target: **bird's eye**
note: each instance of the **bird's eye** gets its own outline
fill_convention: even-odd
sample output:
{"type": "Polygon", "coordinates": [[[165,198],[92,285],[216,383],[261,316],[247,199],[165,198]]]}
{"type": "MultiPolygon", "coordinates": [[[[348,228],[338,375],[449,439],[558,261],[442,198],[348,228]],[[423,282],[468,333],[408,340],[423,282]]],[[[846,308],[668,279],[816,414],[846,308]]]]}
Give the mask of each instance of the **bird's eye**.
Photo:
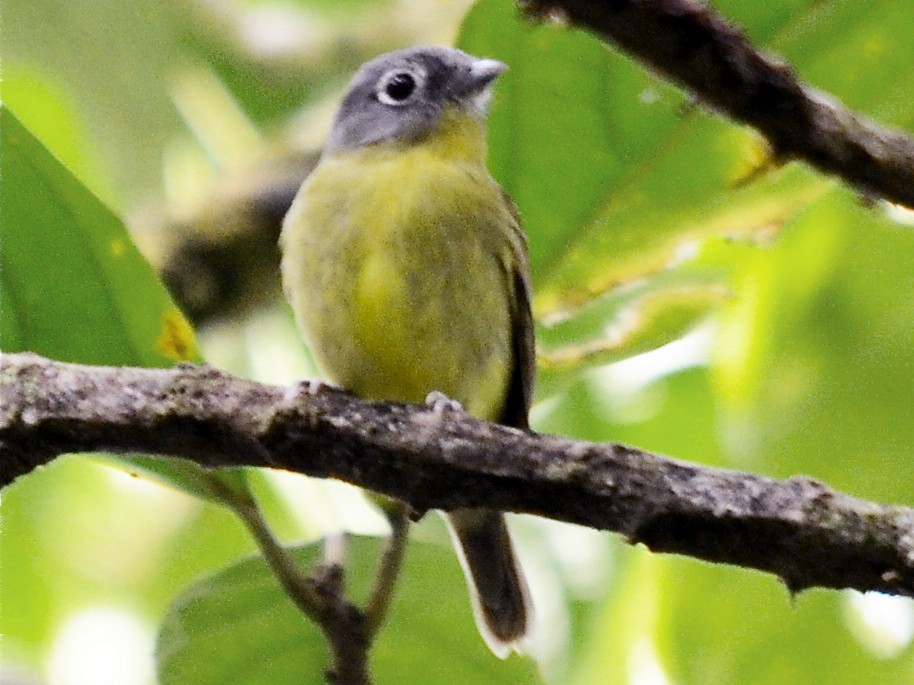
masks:
{"type": "Polygon", "coordinates": [[[383,80],[383,84],[378,93],[378,97],[381,102],[390,105],[402,105],[414,92],[417,85],[415,77],[410,72],[404,71],[398,71],[388,76],[383,80]]]}

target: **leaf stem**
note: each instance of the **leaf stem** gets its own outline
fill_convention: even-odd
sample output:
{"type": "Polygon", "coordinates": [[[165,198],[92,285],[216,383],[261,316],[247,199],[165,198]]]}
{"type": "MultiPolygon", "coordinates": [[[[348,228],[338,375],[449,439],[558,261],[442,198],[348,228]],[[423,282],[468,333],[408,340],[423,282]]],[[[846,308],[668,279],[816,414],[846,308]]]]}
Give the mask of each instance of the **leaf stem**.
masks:
{"type": "Polygon", "coordinates": [[[266,563],[286,594],[292,601],[307,617],[318,625],[322,625],[326,611],[326,603],[318,591],[313,580],[304,574],[289,554],[272,533],[254,500],[244,502],[233,499],[226,502],[242,521],[254,539],[263,556],[266,563]]]}
{"type": "Polygon", "coordinates": [[[398,507],[395,511],[387,512],[391,528],[391,532],[379,563],[373,588],[364,611],[366,635],[370,641],[376,634],[386,617],[394,592],[394,588],[401,569],[406,547],[409,527],[409,521],[406,505],[398,507]]]}

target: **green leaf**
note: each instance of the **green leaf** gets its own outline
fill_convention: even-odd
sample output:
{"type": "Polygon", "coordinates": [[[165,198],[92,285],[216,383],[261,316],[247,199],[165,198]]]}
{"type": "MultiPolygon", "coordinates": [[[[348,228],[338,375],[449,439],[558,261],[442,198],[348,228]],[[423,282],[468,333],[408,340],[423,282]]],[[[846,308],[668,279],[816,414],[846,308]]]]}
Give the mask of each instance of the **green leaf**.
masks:
{"type": "MultiPolygon", "coordinates": [[[[6,106],[0,107],[0,177],[4,178],[0,191],[0,238],[4,247],[0,256],[0,339],[5,352],[30,351],[63,361],[105,365],[169,366],[175,361],[198,359],[193,331],[166,293],[152,269],[136,249],[120,220],[51,155],[6,106]]],[[[142,469],[191,494],[218,500],[212,490],[213,478],[238,492],[240,474],[215,475],[189,462],[122,457],[117,460],[142,469]]]]}
{"type": "Polygon", "coordinates": [[[173,457],[163,458],[137,454],[129,455],[116,455],[101,453],[92,455],[95,460],[137,476],[142,476],[176,488],[184,492],[220,505],[228,505],[233,502],[247,503],[252,496],[248,484],[248,468],[223,468],[216,470],[208,470],[189,460],[173,457]]]}
{"type": "Polygon", "coordinates": [[[66,87],[51,76],[29,65],[15,65],[4,69],[3,102],[12,110],[18,113],[18,117],[41,143],[70,170],[82,183],[107,204],[114,202],[114,195],[101,163],[99,151],[90,145],[87,127],[68,96],[66,87]]]}
{"type": "MultiPolygon", "coordinates": [[[[162,685],[252,685],[321,683],[328,663],[326,645],[318,629],[300,614],[284,594],[260,557],[246,559],[190,587],[172,606],[161,627],[157,650],[158,673],[162,685]]],[[[539,683],[533,662],[516,656],[502,662],[491,654],[476,631],[461,573],[454,554],[447,548],[411,542],[390,614],[371,653],[371,671],[376,683],[423,683],[427,685],[461,683],[539,683]]],[[[347,583],[350,595],[364,602],[381,549],[378,539],[351,536],[347,541],[347,583]]],[[[321,546],[316,544],[296,549],[291,553],[303,569],[313,568],[321,559],[321,546]]]]}
{"type": "MultiPolygon", "coordinates": [[[[758,139],[717,119],[686,110],[684,96],[593,37],[553,26],[524,23],[507,3],[485,0],[475,6],[464,23],[460,43],[467,50],[504,59],[512,67],[500,80],[490,119],[490,167],[519,205],[530,240],[535,286],[534,313],[545,326],[541,336],[575,347],[583,342],[549,327],[582,316],[589,324],[573,322],[566,329],[613,327],[619,309],[651,311],[603,355],[565,355],[564,373],[547,363],[552,378],[577,373],[595,363],[631,356],[680,336],[716,306],[708,294],[727,290],[726,274],[702,279],[702,293],[687,307],[681,293],[663,298],[654,293],[649,304],[630,284],[688,264],[687,254],[709,236],[769,233],[829,186],[800,167],[768,173],[769,160],[758,139]],[[599,304],[613,299],[612,312],[599,304]]],[[[605,348],[604,341],[582,343],[605,348]]]]}
{"type": "Polygon", "coordinates": [[[739,186],[767,161],[756,139],[717,119],[686,110],[684,95],[653,77],[638,64],[610,50],[593,36],[549,25],[533,25],[519,18],[510,4],[485,0],[475,6],[464,23],[460,44],[471,52],[503,58],[511,68],[500,80],[490,119],[490,168],[519,204],[529,234],[536,285],[536,312],[541,319],[569,314],[609,288],[662,270],[682,246],[705,234],[752,232],[790,215],[796,206],[807,203],[816,193],[809,187],[814,178],[791,172],[785,180],[780,173],[761,185],[739,186]]]}
{"type": "MultiPolygon", "coordinates": [[[[459,43],[468,51],[504,59],[511,67],[499,82],[490,120],[491,168],[519,205],[530,239],[535,285],[534,313],[547,326],[582,315],[596,322],[594,301],[619,291],[617,299],[638,298],[630,284],[689,264],[688,254],[709,237],[746,235],[767,238],[831,188],[834,182],[798,164],[777,168],[758,136],[689,105],[682,92],[653,78],[640,64],[608,48],[593,36],[559,26],[524,22],[508,2],[481,0],[466,17],[459,43]]],[[[726,7],[737,22],[744,18],[758,41],[775,45],[797,59],[802,77],[852,96],[851,104],[898,124],[914,120],[914,99],[900,95],[897,76],[914,68],[910,15],[894,2],[874,7],[848,2],[817,3],[782,0],[759,8],[757,3],[733,0],[726,7]]],[[[642,352],[649,339],[661,344],[689,327],[680,304],[671,301],[672,311],[652,317],[649,332],[632,331],[631,342],[614,346],[613,358],[642,352]]],[[[706,312],[698,307],[690,323],[696,323],[706,312]]],[[[723,274],[717,284],[725,289],[730,284],[723,274]]],[[[610,314],[600,325],[613,324],[610,314]]]]}
{"type": "Polygon", "coordinates": [[[32,350],[59,360],[95,364],[161,366],[197,357],[193,331],[165,293],[150,266],[137,251],[120,221],[39,143],[7,107],[0,108],[3,151],[0,169],[4,181],[0,190],[3,212],[0,218],[2,299],[0,330],[5,351],[32,350]]]}
{"type": "Polygon", "coordinates": [[[626,293],[624,297],[612,297],[600,298],[585,316],[574,317],[567,325],[545,330],[539,340],[537,390],[540,399],[549,397],[575,380],[577,376],[591,368],[601,366],[652,350],[681,337],[721,304],[731,297],[730,291],[718,283],[686,282],[680,284],[641,288],[641,294],[626,293]],[[570,337],[570,327],[579,329],[594,320],[599,320],[601,330],[595,335],[581,335],[573,342],[552,346],[547,342],[555,336],[570,337]],[[615,310],[608,324],[602,319],[606,309],[615,306],[615,310]]]}

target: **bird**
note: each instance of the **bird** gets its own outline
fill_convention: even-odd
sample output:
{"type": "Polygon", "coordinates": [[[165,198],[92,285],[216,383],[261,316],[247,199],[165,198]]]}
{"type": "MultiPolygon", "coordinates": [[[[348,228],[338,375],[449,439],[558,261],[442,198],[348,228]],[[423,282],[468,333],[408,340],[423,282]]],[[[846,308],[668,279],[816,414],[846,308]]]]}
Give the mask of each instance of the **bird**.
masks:
{"type": "MultiPolygon", "coordinates": [[[[301,332],[325,378],[366,400],[421,403],[433,393],[458,403],[473,417],[526,430],[534,387],[535,355],[527,240],[516,205],[487,169],[487,112],[495,80],[508,68],[503,62],[440,46],[417,46],[385,54],[362,65],[352,78],[336,114],[320,160],[302,184],[284,220],[280,238],[283,287],[301,332]]],[[[524,649],[534,620],[529,591],[502,512],[483,508],[465,508],[444,513],[467,579],[477,626],[488,647],[500,658],[524,649]]]]}

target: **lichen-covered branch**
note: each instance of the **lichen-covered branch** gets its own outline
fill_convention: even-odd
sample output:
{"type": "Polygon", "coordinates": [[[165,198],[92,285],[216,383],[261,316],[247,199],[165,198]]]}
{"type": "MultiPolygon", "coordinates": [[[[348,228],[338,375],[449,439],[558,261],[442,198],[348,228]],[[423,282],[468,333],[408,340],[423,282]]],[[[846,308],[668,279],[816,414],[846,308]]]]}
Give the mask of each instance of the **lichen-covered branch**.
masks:
{"type": "Polygon", "coordinates": [[[914,208],[914,137],[883,128],[841,104],[837,100],[804,84],[787,64],[756,49],[744,34],[700,0],[528,0],[519,2],[526,13],[541,16],[561,16],[573,24],[589,30],[622,49],[694,94],[700,101],[738,121],[754,127],[764,135],[778,157],[802,159],[823,172],[837,175],[866,193],[914,208]]]}
{"type": "Polygon", "coordinates": [[[5,484],[63,453],[84,451],[139,452],[188,458],[206,466],[254,466],[280,468],[322,478],[336,478],[402,499],[417,510],[483,506],[539,515],[619,533],[658,552],[670,552],[767,571],[779,575],[793,591],[814,586],[871,590],[914,596],[914,509],[882,505],[857,499],[803,477],[784,481],[685,463],[617,444],[596,444],[536,434],[475,420],[458,411],[385,403],[364,403],[340,390],[306,384],[289,388],[254,383],[205,367],[183,366],[165,370],[81,366],[56,362],[28,354],[8,354],[0,358],[0,486],[5,484]]]}

